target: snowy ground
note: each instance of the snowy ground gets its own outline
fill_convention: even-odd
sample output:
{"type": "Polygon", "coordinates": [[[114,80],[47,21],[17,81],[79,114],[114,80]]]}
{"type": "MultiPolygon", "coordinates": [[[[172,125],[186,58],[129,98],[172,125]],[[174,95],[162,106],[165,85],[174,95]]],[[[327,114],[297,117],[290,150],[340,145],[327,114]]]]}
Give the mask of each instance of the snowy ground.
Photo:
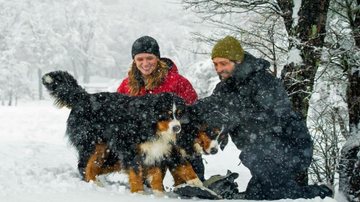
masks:
{"type": "MultiPolygon", "coordinates": [[[[102,176],[101,180],[105,183],[105,187],[98,187],[94,184],[86,183],[80,180],[76,167],[77,163],[75,150],[69,145],[64,135],[65,129],[65,124],[69,111],[68,109],[58,109],[53,106],[51,101],[21,103],[16,107],[8,107],[0,106],[0,155],[1,159],[0,170],[0,202],[86,202],[93,202],[104,201],[109,202],[156,201],[160,202],[169,201],[184,201],[184,199],[173,198],[173,195],[167,195],[160,197],[153,195],[149,192],[143,195],[130,193],[127,183],[127,177],[123,174],[112,174],[108,176],[102,176]]],[[[205,157],[206,177],[216,174],[225,174],[228,169],[240,173],[240,176],[237,181],[239,185],[239,190],[244,190],[250,177],[249,171],[243,166],[239,164],[240,162],[238,158],[239,152],[233,144],[229,144],[225,150],[213,156],[205,157]]],[[[328,198],[324,200],[318,198],[311,200],[279,200],[282,201],[319,201],[332,202],[336,200],[328,198]]],[[[167,175],[164,182],[166,187],[171,187],[172,183],[171,177],[167,175]]],[[[198,201],[208,201],[206,200],[194,199],[198,201]]]]}

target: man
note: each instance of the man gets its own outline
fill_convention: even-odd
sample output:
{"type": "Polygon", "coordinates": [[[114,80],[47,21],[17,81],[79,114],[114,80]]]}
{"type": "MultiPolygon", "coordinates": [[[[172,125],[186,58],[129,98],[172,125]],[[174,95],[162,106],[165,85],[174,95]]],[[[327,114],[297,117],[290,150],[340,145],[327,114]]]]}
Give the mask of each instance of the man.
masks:
{"type": "MultiPolygon", "coordinates": [[[[301,185],[294,180],[299,173],[303,173],[311,164],[313,147],[312,141],[304,120],[292,110],[291,103],[281,81],[268,72],[269,62],[255,57],[244,51],[238,40],[231,36],[227,36],[217,42],[213,48],[211,56],[217,73],[221,79],[210,97],[200,100],[197,104],[199,111],[213,124],[225,125],[234,143],[241,152],[240,157],[241,162],[250,170],[252,177],[248,184],[245,194],[245,199],[260,200],[272,200],[288,198],[312,198],[319,196],[323,198],[332,195],[332,191],[325,186],[309,185],[301,185]]],[[[232,198],[240,198],[244,196],[234,194],[232,198]]]]}

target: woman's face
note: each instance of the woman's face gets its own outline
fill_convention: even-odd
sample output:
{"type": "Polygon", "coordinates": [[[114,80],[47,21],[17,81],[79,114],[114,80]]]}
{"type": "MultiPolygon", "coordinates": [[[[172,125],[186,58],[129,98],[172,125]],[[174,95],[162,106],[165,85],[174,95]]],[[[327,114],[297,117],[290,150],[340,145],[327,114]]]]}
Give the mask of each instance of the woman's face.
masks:
{"type": "Polygon", "coordinates": [[[158,62],[158,58],[153,54],[149,53],[140,53],[135,55],[134,59],[136,66],[143,76],[145,77],[151,74],[156,68],[158,62]]]}

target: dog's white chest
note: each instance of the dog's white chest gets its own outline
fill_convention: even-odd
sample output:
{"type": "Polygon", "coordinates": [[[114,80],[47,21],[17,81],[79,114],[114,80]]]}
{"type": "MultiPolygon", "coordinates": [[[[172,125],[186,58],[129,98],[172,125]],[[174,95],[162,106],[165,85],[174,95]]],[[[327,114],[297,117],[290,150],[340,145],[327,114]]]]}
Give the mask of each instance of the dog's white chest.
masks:
{"type": "Polygon", "coordinates": [[[169,155],[173,146],[170,142],[175,142],[175,134],[174,137],[169,136],[165,137],[163,136],[160,138],[154,141],[144,143],[140,145],[141,153],[145,154],[145,158],[144,163],[147,165],[153,165],[156,163],[154,162],[159,162],[163,160],[169,155]]]}

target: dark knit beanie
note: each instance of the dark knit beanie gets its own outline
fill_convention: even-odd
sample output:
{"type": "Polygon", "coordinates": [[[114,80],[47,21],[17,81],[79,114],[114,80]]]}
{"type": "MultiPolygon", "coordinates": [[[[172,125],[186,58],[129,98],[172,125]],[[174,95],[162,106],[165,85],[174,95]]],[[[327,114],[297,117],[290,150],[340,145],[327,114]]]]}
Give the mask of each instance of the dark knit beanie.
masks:
{"type": "Polygon", "coordinates": [[[219,57],[222,58],[226,58],[232,61],[243,61],[244,55],[244,51],[239,41],[235,38],[231,36],[226,36],[226,37],[218,41],[214,46],[212,50],[211,58],[219,57]]]}
{"type": "Polygon", "coordinates": [[[135,56],[136,55],[140,53],[150,53],[156,55],[159,59],[160,57],[160,53],[159,46],[156,40],[153,38],[149,36],[143,36],[135,40],[135,41],[132,46],[132,56],[133,60],[135,56]]]}

